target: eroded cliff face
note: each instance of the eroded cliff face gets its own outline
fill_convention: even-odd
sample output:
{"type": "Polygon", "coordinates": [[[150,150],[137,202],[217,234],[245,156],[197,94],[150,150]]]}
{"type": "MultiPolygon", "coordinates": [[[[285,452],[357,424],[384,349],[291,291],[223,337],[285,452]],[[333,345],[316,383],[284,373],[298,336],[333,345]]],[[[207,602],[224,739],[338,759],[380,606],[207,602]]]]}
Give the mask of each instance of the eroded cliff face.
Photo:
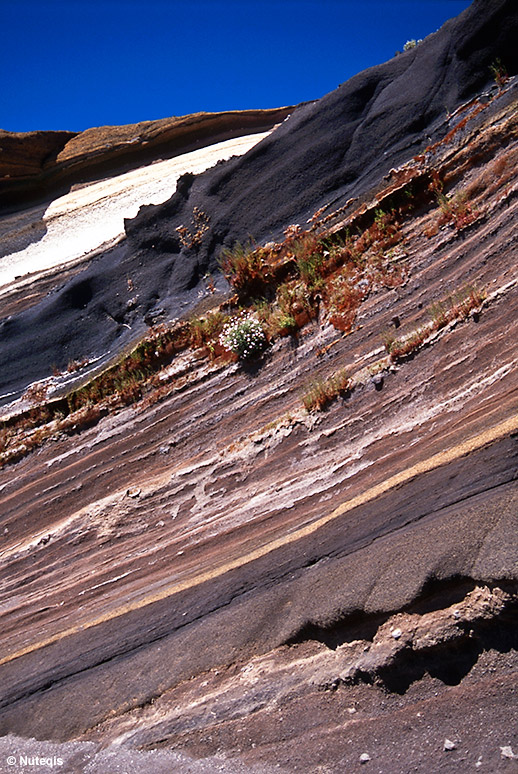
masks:
{"type": "Polygon", "coordinates": [[[211,144],[246,135],[266,131],[286,118],[293,108],[284,107],[267,110],[228,111],[220,113],[200,113],[121,126],[94,127],[81,132],[38,131],[23,133],[0,131],[0,206],[9,211],[46,199],[57,192],[62,192],[73,186],[140,167],[158,159],[167,159],[211,144]]]}
{"type": "Polygon", "coordinates": [[[22,391],[33,381],[51,375],[53,366],[62,371],[70,361],[105,357],[124,348],[145,332],[149,323],[160,323],[186,315],[197,299],[207,273],[218,274],[218,259],[223,249],[252,238],[259,244],[281,239],[284,229],[293,222],[303,225],[324,206],[329,213],[342,207],[353,197],[367,197],[386,174],[448,133],[448,118],[460,105],[480,95],[492,81],[491,66],[500,56],[510,74],[518,72],[515,42],[518,32],[515,5],[507,0],[477,2],[409,52],[355,76],[319,101],[299,107],[277,129],[245,155],[213,168],[203,175],[183,175],[171,200],[156,207],[143,207],[137,217],[126,223],[126,239],[87,262],[81,275],[14,317],[0,322],[3,345],[0,354],[0,395],[22,391]],[[195,212],[203,213],[210,227],[199,240],[181,240],[179,229],[191,229],[195,212]]]}
{"type": "MultiPolygon", "coordinates": [[[[453,109],[429,144],[378,179],[372,192],[337,209],[330,206],[314,221],[316,234],[327,238],[321,280],[310,293],[311,308],[290,331],[277,327],[261,357],[246,362],[226,357],[210,337],[203,346],[189,347],[180,321],[176,339],[155,328],[149,336],[153,351],[167,341],[153,371],[142,374],[137,393],[90,393],[81,407],[60,398],[41,426],[43,389],[33,389],[34,414],[23,403],[25,425],[14,417],[4,423],[4,467],[0,474],[2,562],[1,733],[71,743],[49,749],[61,751],[69,771],[102,772],[117,761],[131,771],[346,771],[369,767],[382,772],[512,771],[518,751],[516,713],[518,465],[518,279],[516,255],[517,80],[511,78],[453,109]],[[356,299],[338,313],[330,288],[341,284],[356,299]],[[329,389],[321,406],[315,397],[329,389]]],[[[263,304],[251,307],[256,315],[280,297],[275,282],[299,289],[293,240],[269,248],[263,304]]],[[[211,287],[197,302],[214,307],[219,299],[211,287]]],[[[239,308],[228,301],[220,309],[239,316],[239,308]]]]}

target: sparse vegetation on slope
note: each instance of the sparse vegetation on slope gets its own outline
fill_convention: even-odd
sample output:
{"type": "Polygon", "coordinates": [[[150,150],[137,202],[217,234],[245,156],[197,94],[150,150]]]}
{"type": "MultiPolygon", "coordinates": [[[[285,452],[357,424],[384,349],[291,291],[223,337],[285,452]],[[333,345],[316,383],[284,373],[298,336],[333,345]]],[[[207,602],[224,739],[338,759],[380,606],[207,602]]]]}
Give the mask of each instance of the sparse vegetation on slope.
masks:
{"type": "MultiPolygon", "coordinates": [[[[405,248],[405,228],[420,208],[428,208],[434,220],[423,231],[431,239],[442,226],[453,225],[456,233],[480,219],[482,198],[502,189],[504,197],[510,195],[516,152],[512,147],[489,163],[463,187],[445,193],[445,188],[467,172],[480,155],[475,141],[461,148],[443,164],[438,157],[445,143],[487,106],[477,103],[443,140],[427,149],[428,165],[422,156],[402,168],[370,206],[362,205],[344,219],[346,208],[324,215],[325,207],[315,213],[306,230],[295,224],[286,228],[283,241],[260,246],[237,244],[221,254],[221,267],[237,294],[218,308],[190,321],[152,327],[146,337],[126,356],[61,399],[48,401],[45,387],[33,387],[27,396],[33,407],[1,423],[0,451],[2,463],[13,460],[62,432],[75,432],[97,421],[105,413],[133,403],[145,396],[148,402],[161,399],[170,388],[160,373],[178,354],[191,347],[222,363],[259,355],[267,344],[286,336],[296,336],[307,323],[330,324],[343,335],[352,332],[359,308],[374,292],[403,286],[411,271],[405,248]],[[247,314],[255,317],[265,338],[246,355],[222,342],[224,326],[233,326],[247,314]],[[439,215],[433,216],[433,202],[439,205],[439,215]]],[[[435,306],[431,320],[403,337],[388,336],[386,346],[394,363],[417,351],[434,331],[455,320],[464,319],[479,307],[484,297],[476,290],[469,290],[435,306]]],[[[328,404],[334,396],[322,397],[323,392],[334,392],[324,377],[325,386],[303,401],[313,410],[328,404]]],[[[208,224],[204,213],[194,213],[192,230],[182,236],[190,240],[208,224]]],[[[495,153],[502,140],[496,130],[484,143],[483,154],[495,153]]],[[[89,364],[86,358],[70,362],[67,371],[80,373],[89,364]]]]}
{"type": "Polygon", "coordinates": [[[486,292],[473,288],[465,288],[449,296],[447,300],[433,304],[430,309],[431,321],[415,330],[402,339],[388,339],[385,344],[386,348],[394,362],[400,361],[409,355],[415,353],[432,334],[451,323],[463,321],[468,318],[470,314],[477,317],[486,298],[486,292]]]}
{"type": "Polygon", "coordinates": [[[320,410],[324,409],[333,399],[340,395],[344,394],[350,389],[351,383],[351,379],[348,371],[344,367],[325,379],[320,379],[316,380],[310,385],[308,390],[303,397],[303,403],[304,407],[307,411],[320,410]]]}

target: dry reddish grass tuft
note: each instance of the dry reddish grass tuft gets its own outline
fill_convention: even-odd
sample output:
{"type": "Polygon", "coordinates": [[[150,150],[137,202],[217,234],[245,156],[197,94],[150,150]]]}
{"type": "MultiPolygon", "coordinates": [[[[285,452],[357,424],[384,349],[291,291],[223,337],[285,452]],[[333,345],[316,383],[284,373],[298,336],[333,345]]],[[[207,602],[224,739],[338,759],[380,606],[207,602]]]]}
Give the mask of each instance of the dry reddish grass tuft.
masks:
{"type": "Polygon", "coordinates": [[[205,317],[191,320],[189,323],[190,341],[190,345],[194,347],[200,347],[210,345],[214,345],[223,329],[225,325],[229,320],[229,315],[219,311],[215,311],[206,315],[205,317]]]}
{"type": "Polygon", "coordinates": [[[264,294],[266,290],[273,280],[269,259],[271,255],[269,251],[263,248],[254,248],[250,245],[243,245],[238,242],[232,250],[224,249],[220,257],[220,266],[227,279],[236,290],[241,299],[250,298],[264,294]]]}
{"type": "Polygon", "coordinates": [[[192,220],[190,228],[183,225],[176,228],[181,245],[187,249],[191,249],[200,245],[203,239],[204,234],[209,230],[209,217],[201,210],[197,207],[194,207],[192,220]]]}
{"type": "Polygon", "coordinates": [[[396,340],[391,343],[389,348],[389,352],[392,360],[396,362],[404,358],[418,350],[429,334],[429,331],[425,328],[419,328],[403,340],[396,340]]]}
{"type": "Polygon", "coordinates": [[[386,335],[385,346],[394,362],[401,360],[418,350],[429,336],[452,322],[466,320],[475,310],[479,310],[486,297],[485,291],[472,287],[467,287],[453,294],[445,301],[434,304],[430,309],[431,321],[426,325],[419,328],[403,339],[396,340],[386,335]]]}
{"type": "Polygon", "coordinates": [[[440,208],[440,214],[436,222],[435,227],[431,226],[425,231],[425,235],[429,237],[436,234],[440,226],[450,223],[454,226],[457,231],[465,228],[476,220],[482,213],[468,199],[469,188],[463,191],[457,191],[453,196],[449,196],[444,193],[444,183],[437,170],[432,170],[431,175],[432,179],[429,187],[430,192],[433,193],[440,208]]]}
{"type": "Polygon", "coordinates": [[[350,389],[352,383],[349,373],[346,369],[341,369],[324,380],[315,380],[310,386],[308,390],[302,398],[304,407],[308,412],[315,411],[321,411],[335,398],[339,395],[347,393],[350,389]]]}

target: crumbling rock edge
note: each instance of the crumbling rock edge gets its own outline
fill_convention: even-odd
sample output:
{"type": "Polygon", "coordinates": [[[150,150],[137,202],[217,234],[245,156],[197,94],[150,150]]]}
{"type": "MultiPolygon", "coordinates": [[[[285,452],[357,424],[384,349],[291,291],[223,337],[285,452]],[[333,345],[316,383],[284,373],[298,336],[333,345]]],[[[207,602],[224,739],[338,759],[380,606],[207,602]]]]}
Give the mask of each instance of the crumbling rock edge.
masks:
{"type": "MultiPolygon", "coordinates": [[[[470,670],[483,649],[518,649],[518,637],[514,625],[518,600],[518,583],[479,585],[467,579],[456,578],[439,584],[434,599],[434,609],[427,612],[399,612],[387,617],[377,628],[372,638],[347,641],[335,646],[337,635],[342,639],[349,627],[347,621],[338,622],[333,627],[316,629],[315,638],[326,643],[332,643],[331,647],[341,653],[343,665],[339,675],[331,682],[322,686],[327,689],[336,689],[340,684],[349,685],[362,681],[368,683],[378,682],[389,691],[403,693],[426,672],[451,685],[458,684],[470,670]],[[448,607],[437,608],[444,591],[443,587],[460,597],[462,589],[471,586],[472,590],[467,592],[466,596],[448,607]]],[[[361,619],[361,628],[367,629],[370,623],[368,619],[361,619]]],[[[409,608],[423,608],[423,601],[417,602],[409,608]]],[[[429,607],[430,599],[426,594],[424,608],[429,607]]],[[[301,641],[301,635],[292,639],[292,643],[301,641]]]]}
{"type": "Polygon", "coordinates": [[[239,136],[267,131],[287,117],[294,108],[290,106],[270,109],[227,111],[219,113],[199,113],[120,126],[94,127],[81,132],[39,131],[23,133],[0,131],[0,145],[3,149],[0,162],[0,206],[8,211],[34,203],[68,189],[73,185],[83,185],[87,182],[149,164],[158,159],[168,159],[183,153],[239,136]]]}

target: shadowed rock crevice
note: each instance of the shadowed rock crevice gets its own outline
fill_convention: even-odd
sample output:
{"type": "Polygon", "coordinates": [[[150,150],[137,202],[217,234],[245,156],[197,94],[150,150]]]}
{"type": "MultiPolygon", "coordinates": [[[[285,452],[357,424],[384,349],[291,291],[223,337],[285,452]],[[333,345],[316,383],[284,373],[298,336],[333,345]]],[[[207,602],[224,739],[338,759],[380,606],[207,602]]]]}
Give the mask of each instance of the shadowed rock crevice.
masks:
{"type": "MultiPolygon", "coordinates": [[[[313,641],[322,643],[332,650],[357,640],[367,640],[372,642],[378,630],[394,613],[367,614],[362,610],[349,613],[344,617],[324,626],[309,622],[304,624],[299,631],[289,637],[285,644],[289,646],[313,641]]],[[[477,587],[477,581],[471,578],[456,576],[445,580],[429,579],[414,601],[402,608],[401,612],[422,616],[431,613],[438,612],[461,602],[477,587]]],[[[498,584],[487,584],[487,588],[504,590],[509,595],[517,594],[516,584],[499,580],[498,584]]]]}
{"type": "Polygon", "coordinates": [[[340,685],[379,684],[392,693],[404,694],[412,684],[421,680],[427,674],[447,685],[457,685],[468,675],[483,653],[490,651],[502,653],[518,652],[518,632],[516,628],[516,618],[518,611],[518,587],[516,583],[493,584],[481,587],[471,580],[458,578],[458,586],[453,578],[445,582],[428,584],[428,592],[399,613],[381,616],[353,614],[327,627],[307,625],[286,643],[293,648],[312,641],[325,644],[329,648],[340,653],[343,661],[343,673],[323,687],[335,689],[340,685]]]}
{"type": "Polygon", "coordinates": [[[501,653],[518,652],[518,635],[515,618],[518,614],[517,602],[493,620],[489,621],[467,623],[463,626],[464,632],[457,638],[419,652],[409,649],[402,650],[394,662],[378,669],[376,676],[387,690],[400,694],[405,693],[412,683],[421,680],[426,673],[448,685],[457,685],[468,675],[483,653],[489,651],[501,653]]]}
{"type": "MultiPolygon", "coordinates": [[[[372,642],[379,628],[390,618],[393,613],[373,614],[367,614],[362,610],[358,610],[326,626],[320,626],[314,623],[307,623],[286,641],[286,645],[294,645],[309,641],[316,641],[324,644],[334,651],[340,646],[358,640],[367,640],[372,642]]],[[[470,578],[454,577],[443,580],[429,579],[415,600],[403,608],[405,613],[422,615],[432,612],[436,612],[463,600],[467,594],[476,588],[477,582],[470,578]]],[[[506,588],[506,584],[499,583],[499,587],[506,588]]]]}
{"type": "Polygon", "coordinates": [[[331,650],[335,650],[342,645],[358,640],[372,641],[380,625],[386,622],[389,616],[385,614],[379,615],[366,615],[362,610],[352,614],[348,614],[345,618],[327,626],[322,626],[312,623],[305,623],[300,630],[285,641],[287,646],[299,645],[306,642],[318,642],[323,644],[331,650]]]}

